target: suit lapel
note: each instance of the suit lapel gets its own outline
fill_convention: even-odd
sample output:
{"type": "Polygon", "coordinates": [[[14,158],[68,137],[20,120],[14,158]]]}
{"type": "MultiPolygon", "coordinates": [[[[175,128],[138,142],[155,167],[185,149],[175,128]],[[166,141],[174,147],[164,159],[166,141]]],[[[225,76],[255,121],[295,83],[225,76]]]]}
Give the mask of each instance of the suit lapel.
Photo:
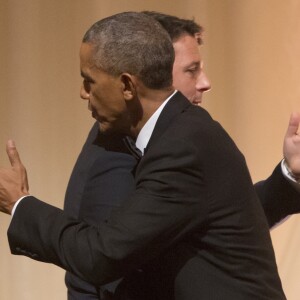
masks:
{"type": "Polygon", "coordinates": [[[145,149],[145,153],[151,145],[153,145],[165,131],[173,120],[175,118],[181,113],[189,107],[190,107],[191,103],[179,92],[177,92],[169,101],[164,108],[161,113],[154,128],[154,129],[147,146],[145,149]]]}

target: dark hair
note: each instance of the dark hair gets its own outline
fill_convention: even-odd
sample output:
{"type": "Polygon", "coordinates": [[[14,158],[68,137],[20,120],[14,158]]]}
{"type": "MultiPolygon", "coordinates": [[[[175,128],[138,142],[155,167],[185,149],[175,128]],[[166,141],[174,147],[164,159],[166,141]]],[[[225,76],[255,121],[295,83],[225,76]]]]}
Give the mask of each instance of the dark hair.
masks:
{"type": "Polygon", "coordinates": [[[163,27],[168,33],[171,38],[172,42],[176,42],[180,37],[184,35],[188,35],[192,36],[196,38],[199,45],[201,45],[203,42],[201,38],[201,34],[203,33],[203,27],[202,27],[193,20],[187,19],[182,19],[175,16],[173,16],[153,11],[143,11],[143,13],[149,16],[150,16],[160,23],[163,27]]]}
{"type": "Polygon", "coordinates": [[[133,12],[125,12],[108,17],[97,22],[87,31],[83,38],[83,43],[91,43],[95,48],[95,52],[94,57],[96,66],[113,76],[117,76],[122,73],[127,72],[138,77],[148,88],[159,89],[172,86],[172,71],[174,60],[174,49],[170,38],[166,32],[157,21],[143,13],[133,12]]]}

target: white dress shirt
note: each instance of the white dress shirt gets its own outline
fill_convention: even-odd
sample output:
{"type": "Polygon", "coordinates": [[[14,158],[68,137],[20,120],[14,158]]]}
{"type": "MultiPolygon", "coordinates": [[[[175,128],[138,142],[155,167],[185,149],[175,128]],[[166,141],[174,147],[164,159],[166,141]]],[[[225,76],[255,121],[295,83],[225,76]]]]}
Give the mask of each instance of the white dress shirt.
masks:
{"type": "Polygon", "coordinates": [[[135,143],[137,148],[144,154],[144,149],[146,148],[151,136],[157,121],[164,107],[177,91],[176,89],[160,106],[148,120],[142,128],[138,135],[135,143]]]}

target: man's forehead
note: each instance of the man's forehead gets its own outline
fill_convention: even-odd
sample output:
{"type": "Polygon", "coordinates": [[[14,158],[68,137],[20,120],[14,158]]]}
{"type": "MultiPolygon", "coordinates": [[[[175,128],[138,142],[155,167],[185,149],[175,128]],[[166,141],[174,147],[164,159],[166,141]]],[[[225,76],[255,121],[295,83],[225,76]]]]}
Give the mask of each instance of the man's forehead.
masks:
{"type": "Polygon", "coordinates": [[[183,36],[173,43],[174,51],[175,49],[175,54],[179,54],[184,55],[182,54],[199,55],[200,57],[200,47],[195,37],[186,35],[187,36],[183,36]]]}
{"type": "Polygon", "coordinates": [[[94,54],[94,50],[93,46],[89,44],[83,43],[80,48],[80,54],[79,52],[80,60],[80,64],[82,72],[84,72],[88,73],[87,69],[93,69],[95,66],[94,54]]]}
{"type": "Polygon", "coordinates": [[[180,38],[175,42],[173,44],[175,51],[175,63],[180,63],[178,64],[188,66],[197,65],[201,65],[202,63],[200,51],[199,46],[195,37],[189,36],[184,36],[180,38]]]}
{"type": "Polygon", "coordinates": [[[93,50],[93,46],[91,44],[83,43],[82,42],[79,53],[80,57],[80,59],[84,60],[88,59],[92,56],[93,50]]]}

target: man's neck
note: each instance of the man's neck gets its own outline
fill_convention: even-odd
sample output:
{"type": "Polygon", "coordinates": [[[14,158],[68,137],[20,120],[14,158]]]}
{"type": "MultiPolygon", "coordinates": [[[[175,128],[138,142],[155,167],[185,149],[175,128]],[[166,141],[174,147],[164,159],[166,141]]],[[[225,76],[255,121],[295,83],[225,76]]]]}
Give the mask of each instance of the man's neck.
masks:
{"type": "Polygon", "coordinates": [[[136,124],[137,125],[132,126],[131,131],[131,135],[135,138],[136,138],[141,130],[147,122],[151,117],[164,102],[171,94],[175,91],[173,87],[170,87],[164,90],[159,90],[147,89],[147,91],[139,94],[139,100],[141,107],[141,117],[136,124]]]}
{"type": "Polygon", "coordinates": [[[159,117],[162,112],[164,108],[167,104],[170,99],[171,101],[172,96],[174,95],[175,91],[170,95],[164,101],[156,110],[151,116],[142,128],[139,133],[136,140],[136,145],[139,150],[143,153],[144,153],[144,149],[146,148],[151,137],[159,117]]]}

